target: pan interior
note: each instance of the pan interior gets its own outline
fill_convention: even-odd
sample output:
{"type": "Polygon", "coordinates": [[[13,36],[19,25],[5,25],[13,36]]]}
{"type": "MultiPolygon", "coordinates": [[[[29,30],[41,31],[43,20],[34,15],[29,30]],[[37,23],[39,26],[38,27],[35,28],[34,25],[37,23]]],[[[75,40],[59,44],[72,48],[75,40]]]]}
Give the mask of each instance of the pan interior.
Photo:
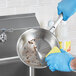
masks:
{"type": "Polygon", "coordinates": [[[50,46],[45,40],[41,39],[32,39],[31,41],[27,41],[29,42],[25,44],[24,47],[22,54],[23,57],[22,57],[25,62],[26,63],[31,66],[32,66],[36,67],[34,66],[42,67],[40,66],[45,66],[45,61],[43,61],[43,64],[40,60],[40,58],[36,50],[38,50],[43,57],[45,57],[45,55],[49,52],[46,52],[51,50],[51,47],[50,46]]]}
{"type": "Polygon", "coordinates": [[[18,54],[20,57],[23,63],[25,63],[25,64],[34,68],[45,68],[46,66],[45,60],[42,64],[38,57],[38,53],[37,53],[36,49],[45,57],[46,54],[55,46],[59,46],[57,45],[58,43],[58,42],[53,34],[46,30],[42,29],[32,29],[30,30],[29,30],[25,32],[21,35],[19,40],[18,41],[19,44],[18,45],[18,54]],[[22,49],[21,49],[19,45],[23,45],[22,46],[22,49]]]}

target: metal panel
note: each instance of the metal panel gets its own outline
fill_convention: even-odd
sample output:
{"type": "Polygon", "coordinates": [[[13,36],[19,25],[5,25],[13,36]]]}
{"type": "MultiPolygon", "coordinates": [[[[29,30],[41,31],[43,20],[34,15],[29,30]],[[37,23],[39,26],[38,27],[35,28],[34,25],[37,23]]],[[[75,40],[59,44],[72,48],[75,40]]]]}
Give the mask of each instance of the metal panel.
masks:
{"type": "MultiPolygon", "coordinates": [[[[39,25],[36,19],[35,14],[22,14],[24,15],[19,15],[5,16],[0,17],[0,29],[1,29],[5,28],[6,30],[9,29],[13,28],[15,30],[12,32],[6,32],[7,37],[7,41],[4,43],[0,43],[0,50],[1,48],[0,53],[0,58],[8,57],[12,56],[16,56],[17,55],[16,52],[16,44],[19,37],[25,30],[28,30],[26,29],[30,27],[31,28],[39,26],[39,25]],[[23,29],[18,29],[20,28],[25,28],[23,29]]],[[[0,35],[2,33],[0,30],[0,35]]]]}
{"type": "Polygon", "coordinates": [[[50,68],[46,68],[44,69],[39,69],[41,70],[36,69],[35,72],[35,76],[76,76],[76,72],[60,72],[58,71],[52,72],[48,69],[50,68]]]}
{"type": "MultiPolygon", "coordinates": [[[[7,31],[6,33],[7,37],[7,41],[4,43],[0,43],[0,59],[3,58],[11,57],[16,56],[17,56],[16,49],[16,44],[19,37],[22,33],[30,27],[31,28],[35,27],[39,27],[38,21],[37,20],[35,16],[35,14],[25,14],[23,15],[19,15],[5,16],[1,16],[0,19],[0,35],[2,33],[1,29],[5,28],[6,30],[9,29],[13,28],[13,31],[11,32],[7,31]]],[[[2,63],[0,60],[0,76],[29,76],[29,67],[25,65],[18,59],[17,60],[13,60],[9,61],[10,60],[4,61],[3,59],[2,63]]]]}
{"type": "Polygon", "coordinates": [[[16,29],[17,28],[21,28],[34,27],[39,26],[39,25],[36,18],[34,13],[32,14],[26,14],[14,15],[4,16],[0,16],[0,29],[3,28],[10,28],[8,29],[12,28],[16,29]]]}

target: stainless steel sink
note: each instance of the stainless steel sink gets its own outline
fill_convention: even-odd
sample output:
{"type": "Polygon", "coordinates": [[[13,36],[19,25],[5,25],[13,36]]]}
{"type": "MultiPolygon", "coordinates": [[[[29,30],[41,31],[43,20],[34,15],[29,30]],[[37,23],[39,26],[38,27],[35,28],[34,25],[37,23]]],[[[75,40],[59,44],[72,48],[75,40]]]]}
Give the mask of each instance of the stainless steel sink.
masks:
{"type": "Polygon", "coordinates": [[[74,72],[67,73],[63,72],[57,72],[59,71],[54,72],[51,72],[48,68],[42,69],[34,69],[25,65],[21,62],[19,58],[17,58],[16,47],[16,44],[19,37],[24,31],[30,28],[39,27],[39,24],[35,16],[35,14],[22,14],[24,15],[19,15],[5,16],[1,16],[0,19],[0,33],[1,35],[4,31],[7,36],[7,41],[3,42],[0,42],[0,76],[76,76],[76,73],[74,72]],[[13,59],[13,57],[16,57],[16,58],[13,59]]]}
{"type": "Polygon", "coordinates": [[[17,58],[16,48],[16,44],[19,37],[23,32],[30,28],[39,27],[39,25],[34,13],[32,14],[27,14],[19,15],[5,16],[1,16],[0,19],[0,35],[4,33],[3,32],[5,33],[7,37],[7,41],[3,42],[0,42],[0,76],[27,76],[31,75],[29,76],[33,75],[34,71],[35,70],[25,65],[21,62],[19,58],[17,58]]]}
{"type": "Polygon", "coordinates": [[[76,76],[76,72],[57,72],[59,71],[52,72],[48,69],[50,68],[44,68],[46,69],[41,69],[39,70],[35,69],[35,76],[76,76]]]}

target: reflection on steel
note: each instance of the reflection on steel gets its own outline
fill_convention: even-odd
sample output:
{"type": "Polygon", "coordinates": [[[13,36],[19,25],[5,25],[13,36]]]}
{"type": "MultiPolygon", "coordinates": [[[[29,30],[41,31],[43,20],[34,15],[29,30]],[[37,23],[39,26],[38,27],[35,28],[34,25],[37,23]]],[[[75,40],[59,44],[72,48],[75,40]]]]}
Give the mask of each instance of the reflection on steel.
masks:
{"type": "Polygon", "coordinates": [[[7,41],[7,36],[4,31],[2,34],[1,32],[0,38],[0,42],[1,42],[5,43],[3,42],[7,41]]]}
{"type": "Polygon", "coordinates": [[[29,68],[29,76],[34,76],[35,75],[35,71],[34,68],[30,67],[29,68]]]}
{"type": "Polygon", "coordinates": [[[10,57],[4,58],[0,58],[0,64],[12,62],[20,60],[18,56],[13,56],[15,57],[10,57]]]}

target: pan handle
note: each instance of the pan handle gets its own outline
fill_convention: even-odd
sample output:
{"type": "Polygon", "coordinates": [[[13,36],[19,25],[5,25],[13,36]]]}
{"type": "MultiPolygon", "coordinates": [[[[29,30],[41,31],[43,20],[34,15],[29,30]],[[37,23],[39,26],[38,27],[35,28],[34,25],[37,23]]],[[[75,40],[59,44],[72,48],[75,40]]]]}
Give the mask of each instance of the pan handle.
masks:
{"type": "Polygon", "coordinates": [[[59,16],[52,27],[49,29],[51,32],[54,32],[58,25],[63,19],[63,15],[62,14],[60,15],[59,16]]]}

